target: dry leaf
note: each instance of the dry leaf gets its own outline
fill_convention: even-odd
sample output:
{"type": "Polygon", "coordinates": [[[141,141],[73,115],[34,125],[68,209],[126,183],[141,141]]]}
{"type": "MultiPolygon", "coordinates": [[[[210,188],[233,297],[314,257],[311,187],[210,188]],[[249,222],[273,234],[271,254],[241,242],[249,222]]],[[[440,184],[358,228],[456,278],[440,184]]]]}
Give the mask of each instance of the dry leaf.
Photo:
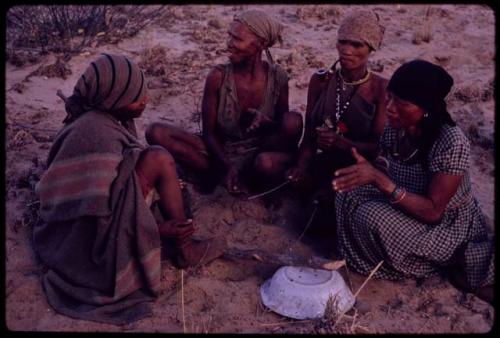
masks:
{"type": "Polygon", "coordinates": [[[252,257],[257,260],[261,262],[263,262],[263,260],[259,255],[254,253],[253,255],[252,253],[252,257]]]}
{"type": "Polygon", "coordinates": [[[342,267],[346,264],[346,262],[345,260],[341,260],[339,261],[333,261],[326,263],[323,264],[322,267],[327,270],[336,270],[342,267]]]}

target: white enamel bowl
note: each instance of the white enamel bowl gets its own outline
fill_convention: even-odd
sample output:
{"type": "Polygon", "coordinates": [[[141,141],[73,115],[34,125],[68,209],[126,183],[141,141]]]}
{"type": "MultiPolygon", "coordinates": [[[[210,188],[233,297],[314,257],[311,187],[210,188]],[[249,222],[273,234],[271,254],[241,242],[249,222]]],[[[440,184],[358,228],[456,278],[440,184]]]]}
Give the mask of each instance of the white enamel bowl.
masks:
{"type": "Polygon", "coordinates": [[[296,319],[310,319],[319,318],[324,315],[326,304],[330,296],[336,297],[337,312],[348,311],[355,304],[355,298],[347,286],[342,277],[337,271],[314,269],[306,267],[284,266],[277,270],[273,276],[262,284],[260,290],[261,297],[264,305],[273,311],[284,316],[296,319]]]}

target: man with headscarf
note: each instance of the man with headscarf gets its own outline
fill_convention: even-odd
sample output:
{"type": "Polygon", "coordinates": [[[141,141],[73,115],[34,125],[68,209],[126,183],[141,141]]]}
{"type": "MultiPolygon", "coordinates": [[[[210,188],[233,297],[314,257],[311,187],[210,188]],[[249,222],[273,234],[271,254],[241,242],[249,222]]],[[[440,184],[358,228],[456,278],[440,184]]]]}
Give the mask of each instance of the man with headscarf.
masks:
{"type": "Polygon", "coordinates": [[[354,163],[349,149],[354,146],[364,155],[373,160],[376,154],[378,142],[386,121],[385,102],[387,80],[369,70],[368,61],[370,54],[381,47],[384,30],[377,15],[369,10],[353,10],[343,19],[338,29],[336,46],[339,58],[329,70],[320,70],[313,74],[309,83],[304,136],[300,147],[297,161],[287,173],[288,178],[294,182],[294,187],[300,190],[308,209],[311,208],[310,213],[315,213],[314,220],[311,224],[310,230],[323,230],[330,233],[334,232],[331,222],[333,215],[334,192],[329,188],[333,173],[337,169],[354,163]]]}
{"type": "MultiPolygon", "coordinates": [[[[212,191],[222,179],[229,192],[235,194],[245,192],[239,181],[245,173],[258,173],[261,180],[253,183],[269,183],[276,179],[281,179],[285,170],[293,160],[302,131],[302,116],[298,113],[288,111],[288,77],[285,71],[274,63],[269,50],[276,42],[281,41],[282,25],[264,12],[251,9],[236,16],[230,26],[227,47],[229,63],[215,66],[208,74],[203,95],[202,110],[203,133],[202,137],[188,133],[170,125],[159,123],[151,124],[146,133],[146,138],[150,144],[159,144],[169,150],[177,161],[198,174],[207,191],[212,191]],[[266,51],[267,61],[262,60],[262,51],[266,51]]],[[[251,181],[256,175],[246,175],[251,181]]]]}
{"type": "Polygon", "coordinates": [[[142,318],[150,312],[148,305],[160,292],[161,280],[161,238],[169,239],[177,248],[176,264],[181,267],[207,262],[223,253],[215,242],[195,242],[189,237],[194,231],[192,221],[185,212],[182,195],[173,159],[166,150],[158,146],[145,148],[137,139],[133,119],[141,115],[148,100],[144,75],[137,65],[124,56],[104,54],[92,62],[75,85],[73,95],[66,99],[66,108],[68,115],[64,121],[65,125],[56,137],[48,155],[47,168],[36,189],[40,199],[40,216],[43,221],[34,228],[33,239],[35,250],[47,269],[42,278],[44,288],[49,304],[58,312],[71,317],[121,325],[142,318]],[[155,194],[160,198],[153,201],[155,194]]]}

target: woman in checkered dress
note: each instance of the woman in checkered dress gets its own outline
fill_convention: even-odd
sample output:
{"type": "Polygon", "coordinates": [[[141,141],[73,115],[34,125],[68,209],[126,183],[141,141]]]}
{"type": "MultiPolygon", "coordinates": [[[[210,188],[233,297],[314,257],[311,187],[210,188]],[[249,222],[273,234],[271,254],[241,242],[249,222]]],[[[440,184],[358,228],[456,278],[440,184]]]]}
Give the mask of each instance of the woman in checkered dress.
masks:
{"type": "Polygon", "coordinates": [[[387,111],[388,121],[381,139],[381,151],[387,162],[385,168],[375,167],[367,161],[353,148],[352,153],[357,162],[354,166],[337,170],[332,185],[338,193],[336,199],[336,217],[340,253],[346,258],[348,266],[363,274],[369,274],[380,261],[384,261],[375,276],[395,280],[411,277],[420,278],[431,276],[441,271],[448,272],[454,284],[468,291],[476,292],[478,296],[491,302],[494,271],[494,250],[492,240],[488,239],[484,217],[472,193],[468,170],[470,158],[469,142],[447,112],[444,99],[453,85],[453,78],[442,68],[420,59],[402,65],[389,81],[387,111]]]}

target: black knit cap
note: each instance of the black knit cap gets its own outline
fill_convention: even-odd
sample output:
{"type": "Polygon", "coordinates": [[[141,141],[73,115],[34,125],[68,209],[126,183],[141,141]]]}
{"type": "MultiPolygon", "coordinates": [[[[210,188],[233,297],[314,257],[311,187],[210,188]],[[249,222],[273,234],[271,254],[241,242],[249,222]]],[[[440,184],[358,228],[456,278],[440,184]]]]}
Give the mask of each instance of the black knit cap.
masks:
{"type": "Polygon", "coordinates": [[[447,107],[444,100],[454,83],[453,78],[441,67],[423,60],[413,60],[402,65],[395,71],[388,84],[388,91],[402,99],[413,103],[430,113],[438,113],[447,107]]]}

